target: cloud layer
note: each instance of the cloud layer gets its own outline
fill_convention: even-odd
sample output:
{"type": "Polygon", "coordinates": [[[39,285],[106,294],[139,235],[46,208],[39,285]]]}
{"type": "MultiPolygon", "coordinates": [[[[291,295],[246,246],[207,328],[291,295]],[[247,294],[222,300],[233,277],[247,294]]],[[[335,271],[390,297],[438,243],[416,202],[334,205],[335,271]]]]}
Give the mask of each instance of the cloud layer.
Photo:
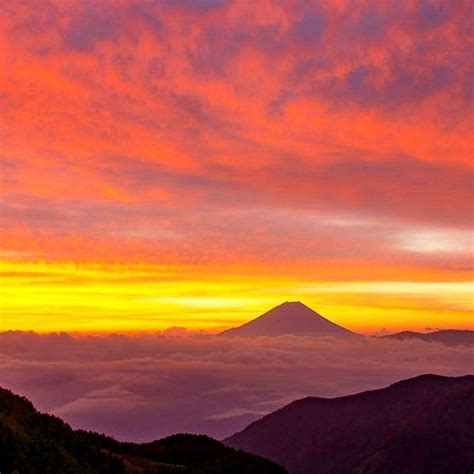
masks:
{"type": "Polygon", "coordinates": [[[34,333],[0,333],[0,379],[2,385],[30,398],[38,408],[60,416],[74,426],[108,433],[123,439],[148,440],[176,432],[206,432],[219,438],[240,429],[252,420],[295,399],[309,395],[337,396],[380,387],[401,379],[424,373],[459,375],[473,371],[472,349],[465,347],[451,347],[419,341],[389,341],[370,338],[362,341],[337,341],[330,338],[300,338],[296,337],[260,338],[253,340],[218,338],[212,335],[176,329],[162,333],[132,336],[115,335],[78,337],[62,333],[41,336],[34,333]]]}
{"type": "MultiPolygon", "coordinates": [[[[396,237],[422,228],[448,233],[469,232],[471,218],[472,169],[470,165],[472,111],[470,77],[472,57],[466,38],[470,35],[470,1],[361,2],[259,2],[258,6],[236,1],[198,1],[188,2],[113,0],[106,2],[7,2],[1,6],[2,82],[1,148],[5,207],[1,214],[3,247],[27,258],[29,251],[63,260],[99,260],[215,262],[270,261],[270,247],[284,259],[331,259],[333,249],[313,248],[312,241],[329,241],[337,235],[342,254],[357,246],[363,259],[375,247],[419,265],[416,248],[398,244],[388,220],[397,226],[396,237]],[[367,243],[361,245],[354,219],[364,219],[378,235],[375,243],[366,228],[367,243]],[[298,255],[285,255],[285,242],[301,236],[298,255]],[[337,225],[315,223],[329,213],[346,226],[343,234],[337,225]],[[299,221],[286,222],[285,215],[302,210],[299,221]],[[209,239],[217,244],[206,250],[209,239]]],[[[423,265],[438,266],[425,255],[423,265]]]]}

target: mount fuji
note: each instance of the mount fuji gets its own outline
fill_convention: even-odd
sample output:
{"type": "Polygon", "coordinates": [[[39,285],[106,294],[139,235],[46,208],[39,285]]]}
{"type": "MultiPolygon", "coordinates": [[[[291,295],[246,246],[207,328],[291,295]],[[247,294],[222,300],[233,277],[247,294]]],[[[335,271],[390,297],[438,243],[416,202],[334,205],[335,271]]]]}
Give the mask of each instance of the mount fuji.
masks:
{"type": "Polygon", "coordinates": [[[330,321],[307,306],[298,301],[296,302],[285,302],[263,314],[257,318],[238,327],[229,329],[219,333],[219,336],[240,336],[245,337],[268,336],[296,335],[301,336],[356,336],[358,335],[330,321]]]}

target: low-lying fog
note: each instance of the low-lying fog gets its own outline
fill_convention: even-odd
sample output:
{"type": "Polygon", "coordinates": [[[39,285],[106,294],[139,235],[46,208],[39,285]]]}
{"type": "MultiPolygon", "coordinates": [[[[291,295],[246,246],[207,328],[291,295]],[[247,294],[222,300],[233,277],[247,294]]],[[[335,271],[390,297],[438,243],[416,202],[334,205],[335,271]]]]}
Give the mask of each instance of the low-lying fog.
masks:
{"type": "Polygon", "coordinates": [[[385,386],[390,383],[424,373],[459,375],[473,372],[473,348],[460,346],[452,347],[420,341],[396,341],[371,338],[345,341],[331,339],[287,336],[274,338],[235,339],[171,329],[162,333],[131,336],[116,335],[94,336],[73,336],[66,334],[38,335],[34,333],[0,332],[0,385],[29,398],[39,409],[59,416],[76,428],[83,428],[107,433],[121,439],[144,441],[179,432],[203,432],[220,439],[241,429],[253,420],[296,399],[310,395],[332,397],[385,386]]]}

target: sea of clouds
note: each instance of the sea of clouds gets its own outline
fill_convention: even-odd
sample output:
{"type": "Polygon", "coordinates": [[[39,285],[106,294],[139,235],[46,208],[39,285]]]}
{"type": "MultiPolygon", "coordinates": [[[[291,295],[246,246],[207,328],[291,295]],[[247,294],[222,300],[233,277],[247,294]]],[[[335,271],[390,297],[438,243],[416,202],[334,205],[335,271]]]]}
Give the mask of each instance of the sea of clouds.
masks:
{"type": "Polygon", "coordinates": [[[160,333],[129,336],[113,334],[97,336],[77,336],[64,333],[41,335],[30,332],[0,332],[0,385],[29,398],[38,409],[60,416],[74,427],[104,432],[124,440],[147,441],[177,432],[199,432],[222,438],[243,428],[250,422],[296,399],[311,395],[329,397],[344,395],[385,386],[399,380],[425,373],[433,373],[455,376],[473,372],[473,348],[418,341],[403,341],[369,338],[344,341],[330,338],[295,337],[291,336],[247,339],[218,337],[210,334],[175,329],[160,333]]]}

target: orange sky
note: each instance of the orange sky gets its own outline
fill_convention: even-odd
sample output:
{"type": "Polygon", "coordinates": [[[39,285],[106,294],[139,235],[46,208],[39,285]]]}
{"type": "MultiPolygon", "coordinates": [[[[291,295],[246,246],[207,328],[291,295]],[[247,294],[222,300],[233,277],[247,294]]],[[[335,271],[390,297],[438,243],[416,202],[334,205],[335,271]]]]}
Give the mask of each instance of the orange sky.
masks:
{"type": "Polygon", "coordinates": [[[80,2],[74,0],[17,2],[13,0],[0,5],[0,59],[1,257],[0,322],[3,330],[144,330],[174,326],[218,328],[242,322],[287,299],[302,300],[335,321],[359,331],[436,327],[472,327],[473,202],[471,72],[472,7],[469,1],[330,2],[183,0],[80,2]]]}

